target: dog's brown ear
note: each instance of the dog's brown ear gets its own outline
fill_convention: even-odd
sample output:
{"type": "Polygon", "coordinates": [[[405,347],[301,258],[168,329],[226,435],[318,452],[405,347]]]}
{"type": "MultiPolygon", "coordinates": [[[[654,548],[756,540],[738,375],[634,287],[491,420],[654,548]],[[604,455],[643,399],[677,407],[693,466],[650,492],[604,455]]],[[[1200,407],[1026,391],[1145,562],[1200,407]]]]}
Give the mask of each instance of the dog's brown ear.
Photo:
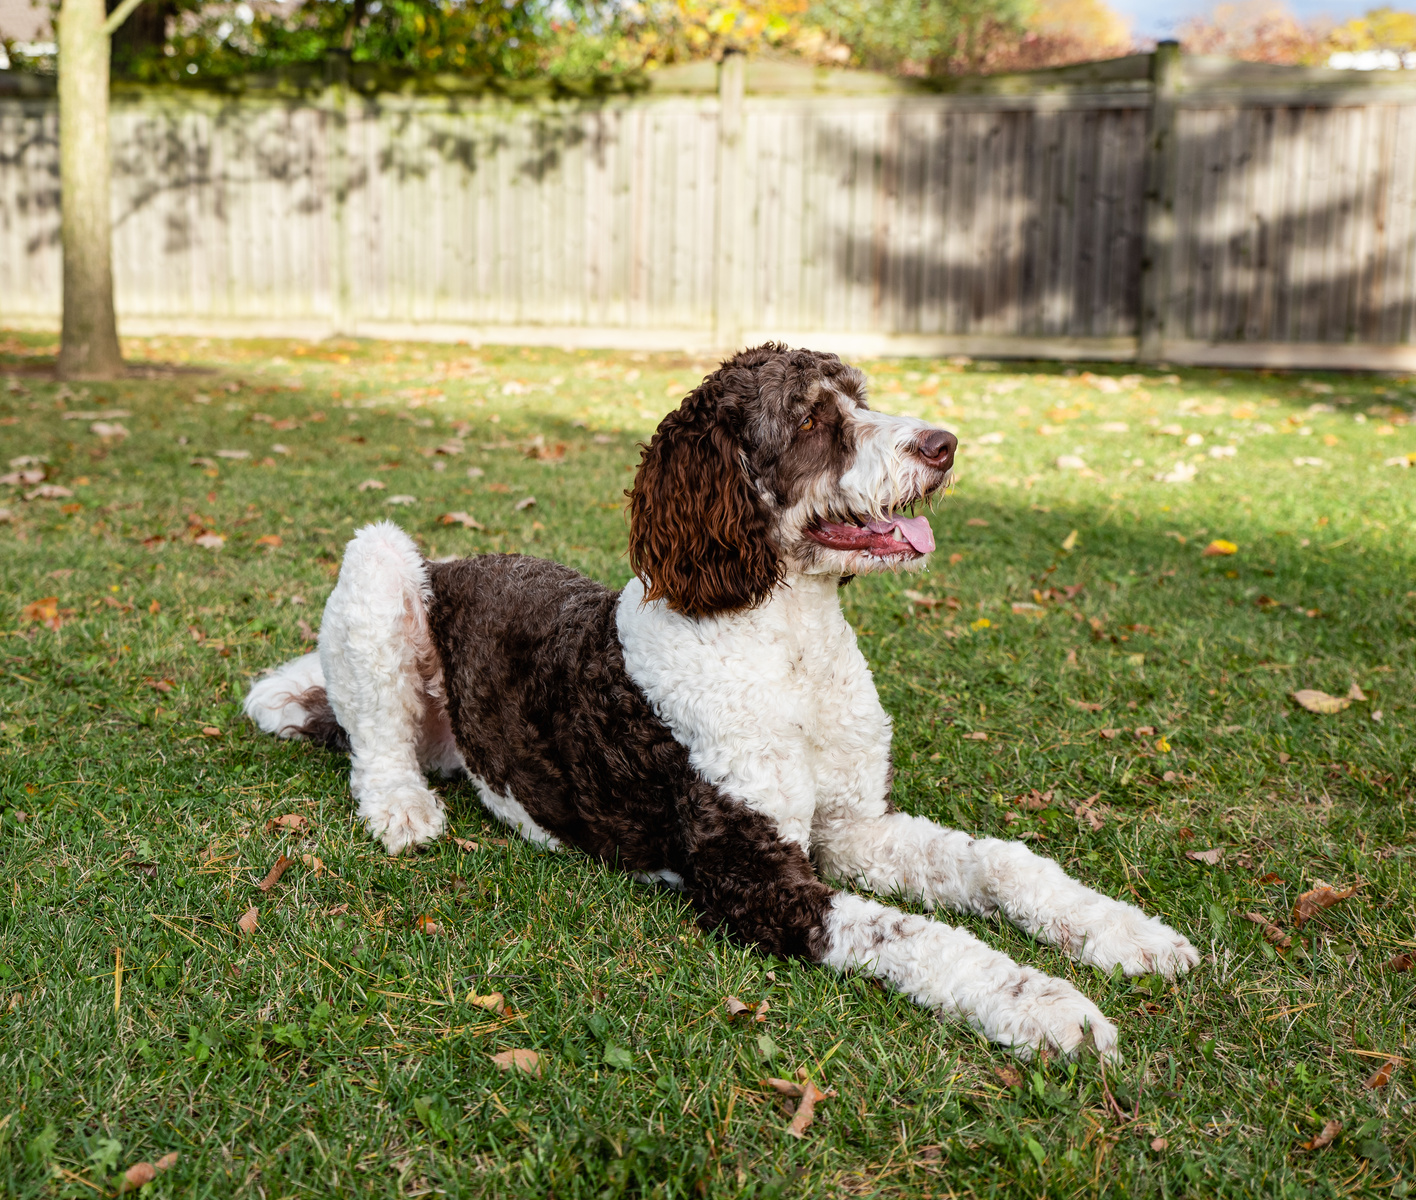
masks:
{"type": "Polygon", "coordinates": [[[752,607],[764,601],[781,578],[781,566],[769,540],[767,517],[745,474],[737,437],[691,402],[665,418],[643,453],[630,496],[630,562],[646,586],[646,600],[664,599],[672,610],[698,618],[752,607]]]}

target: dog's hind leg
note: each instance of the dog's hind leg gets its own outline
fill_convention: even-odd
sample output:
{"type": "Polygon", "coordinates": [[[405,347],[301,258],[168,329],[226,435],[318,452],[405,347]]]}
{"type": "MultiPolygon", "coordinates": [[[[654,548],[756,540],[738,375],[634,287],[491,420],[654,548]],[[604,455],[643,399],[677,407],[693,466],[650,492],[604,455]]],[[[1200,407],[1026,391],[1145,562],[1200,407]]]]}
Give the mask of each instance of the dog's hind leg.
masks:
{"type": "Polygon", "coordinates": [[[329,704],[348,737],[351,757],[351,789],[368,830],[393,854],[439,837],[446,823],[442,804],[424,779],[422,764],[447,770],[457,766],[442,728],[446,723],[441,696],[441,670],[426,622],[429,585],[426,563],[410,538],[390,522],[381,522],[359,530],[346,549],[337,584],[327,603],[318,644],[329,704]]]}

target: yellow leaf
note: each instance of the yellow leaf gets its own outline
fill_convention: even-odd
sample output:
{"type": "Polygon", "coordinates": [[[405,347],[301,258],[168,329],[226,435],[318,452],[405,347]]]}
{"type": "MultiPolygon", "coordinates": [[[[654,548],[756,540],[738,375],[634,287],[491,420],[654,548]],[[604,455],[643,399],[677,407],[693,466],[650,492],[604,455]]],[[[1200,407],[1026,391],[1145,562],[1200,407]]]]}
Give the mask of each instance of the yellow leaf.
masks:
{"type": "Polygon", "coordinates": [[[1207,545],[1202,552],[1202,556],[1211,557],[1232,555],[1237,553],[1238,547],[1235,543],[1222,539],[1216,539],[1207,545]]]}
{"type": "Polygon", "coordinates": [[[971,629],[980,630],[990,628],[992,624],[991,620],[987,618],[981,618],[971,623],[971,629]]]}
{"type": "Polygon", "coordinates": [[[1162,735],[1155,743],[1155,749],[1160,752],[1165,753],[1171,750],[1170,742],[1162,735]]]}
{"type": "Polygon", "coordinates": [[[1293,693],[1293,698],[1303,709],[1318,714],[1329,715],[1344,711],[1352,702],[1350,698],[1336,697],[1315,689],[1302,689],[1293,693]]]}
{"type": "Polygon", "coordinates": [[[1078,543],[1078,530],[1073,529],[1067,536],[1061,544],[1061,549],[1065,551],[1072,551],[1078,543]]]}

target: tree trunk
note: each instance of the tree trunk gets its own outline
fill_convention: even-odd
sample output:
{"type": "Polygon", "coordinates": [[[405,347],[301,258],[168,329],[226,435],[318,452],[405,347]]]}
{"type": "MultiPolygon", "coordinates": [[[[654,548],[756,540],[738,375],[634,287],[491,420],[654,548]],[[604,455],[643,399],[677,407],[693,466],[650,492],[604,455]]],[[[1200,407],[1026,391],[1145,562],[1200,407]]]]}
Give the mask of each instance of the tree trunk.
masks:
{"type": "Polygon", "coordinates": [[[63,259],[63,327],[57,374],[62,379],[109,379],[122,373],[123,365],[116,329],[111,262],[111,239],[109,131],[109,37],[104,27],[107,16],[104,0],[63,0],[58,23],[58,77],[60,128],[61,232],[63,259]]]}

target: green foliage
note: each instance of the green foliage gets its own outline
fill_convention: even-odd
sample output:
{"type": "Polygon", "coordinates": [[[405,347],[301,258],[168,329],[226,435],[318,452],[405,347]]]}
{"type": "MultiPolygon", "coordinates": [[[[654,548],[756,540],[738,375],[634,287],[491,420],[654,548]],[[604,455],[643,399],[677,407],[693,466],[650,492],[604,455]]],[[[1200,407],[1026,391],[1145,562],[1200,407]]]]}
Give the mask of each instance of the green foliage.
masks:
{"type": "Polygon", "coordinates": [[[916,74],[936,74],[970,69],[985,58],[994,42],[1018,40],[1033,6],[1029,0],[814,0],[806,19],[852,50],[854,60],[865,67],[889,71],[906,70],[916,74]]]}

